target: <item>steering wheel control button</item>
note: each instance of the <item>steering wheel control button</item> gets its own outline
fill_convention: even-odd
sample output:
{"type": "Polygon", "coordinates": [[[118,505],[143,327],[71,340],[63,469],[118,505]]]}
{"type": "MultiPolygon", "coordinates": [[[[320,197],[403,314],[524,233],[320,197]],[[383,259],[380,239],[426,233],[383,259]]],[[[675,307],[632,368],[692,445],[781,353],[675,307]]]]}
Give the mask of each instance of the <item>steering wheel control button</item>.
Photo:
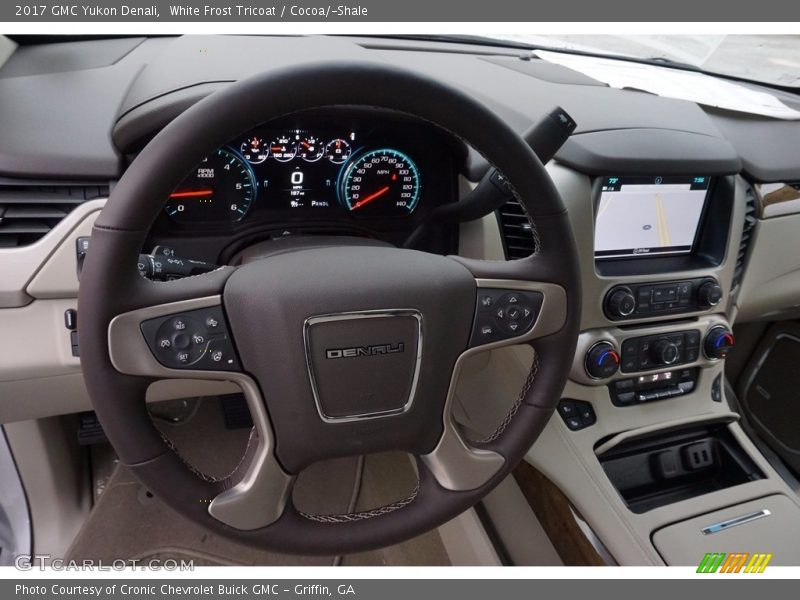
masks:
{"type": "Polygon", "coordinates": [[[704,353],[707,358],[714,360],[726,358],[735,345],[735,339],[732,333],[726,326],[719,325],[711,328],[707,334],[703,346],[704,353]]]}
{"type": "Polygon", "coordinates": [[[605,379],[612,376],[618,371],[621,360],[620,356],[613,344],[607,341],[602,341],[593,345],[586,354],[585,363],[585,368],[588,375],[594,379],[605,379]]]}
{"type": "Polygon", "coordinates": [[[597,419],[591,403],[585,401],[568,399],[562,399],[559,403],[557,410],[567,427],[573,431],[577,431],[595,424],[597,419]]]}
{"type": "Polygon", "coordinates": [[[543,301],[543,296],[540,292],[515,291],[496,289],[481,289],[478,294],[477,307],[470,346],[477,346],[521,336],[531,330],[535,322],[543,301]]]}
{"type": "Polygon", "coordinates": [[[190,346],[190,342],[188,336],[181,334],[177,334],[173,336],[173,344],[176,348],[180,349],[184,349],[190,346]]]}
{"type": "Polygon", "coordinates": [[[168,368],[204,370],[239,370],[239,366],[221,308],[217,306],[148,320],[141,324],[141,330],[153,354],[160,364],[168,368]]]}
{"type": "Polygon", "coordinates": [[[673,398],[691,393],[696,388],[698,368],[690,368],[644,375],[615,381],[608,385],[609,394],[613,405],[620,407],[624,407],[651,401],[673,398]]]}

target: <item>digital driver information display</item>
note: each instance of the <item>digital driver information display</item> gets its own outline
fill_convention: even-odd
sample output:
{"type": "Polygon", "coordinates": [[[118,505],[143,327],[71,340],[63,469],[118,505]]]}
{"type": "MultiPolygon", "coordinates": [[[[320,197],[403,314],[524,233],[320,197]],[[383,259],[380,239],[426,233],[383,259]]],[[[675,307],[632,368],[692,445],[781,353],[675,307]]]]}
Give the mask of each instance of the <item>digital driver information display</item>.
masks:
{"type": "Polygon", "coordinates": [[[640,257],[690,253],[693,249],[709,189],[710,177],[632,177],[607,177],[603,179],[596,217],[594,246],[596,259],[640,257]]]}

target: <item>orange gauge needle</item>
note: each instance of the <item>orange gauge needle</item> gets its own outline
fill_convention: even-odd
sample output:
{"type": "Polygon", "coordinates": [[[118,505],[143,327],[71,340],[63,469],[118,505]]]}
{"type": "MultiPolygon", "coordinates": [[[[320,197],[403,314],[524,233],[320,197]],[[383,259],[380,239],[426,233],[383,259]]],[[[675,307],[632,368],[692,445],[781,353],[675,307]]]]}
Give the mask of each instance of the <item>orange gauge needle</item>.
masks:
{"type": "Polygon", "coordinates": [[[389,186],[386,186],[372,194],[359,201],[353,206],[352,210],[358,209],[388,192],[390,188],[389,186]]]}
{"type": "Polygon", "coordinates": [[[213,195],[213,189],[201,189],[203,190],[180,191],[171,193],[169,198],[181,198],[204,197],[213,195]]]}

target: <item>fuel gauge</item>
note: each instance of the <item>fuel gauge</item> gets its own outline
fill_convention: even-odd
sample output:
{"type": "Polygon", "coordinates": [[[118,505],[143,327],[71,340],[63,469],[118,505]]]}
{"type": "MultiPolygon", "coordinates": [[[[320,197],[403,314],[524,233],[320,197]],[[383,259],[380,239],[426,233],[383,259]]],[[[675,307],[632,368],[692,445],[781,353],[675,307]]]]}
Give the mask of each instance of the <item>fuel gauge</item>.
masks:
{"type": "Polygon", "coordinates": [[[308,162],[315,162],[321,158],[325,151],[325,147],[318,137],[307,135],[300,138],[297,145],[297,153],[302,159],[308,162]]]}

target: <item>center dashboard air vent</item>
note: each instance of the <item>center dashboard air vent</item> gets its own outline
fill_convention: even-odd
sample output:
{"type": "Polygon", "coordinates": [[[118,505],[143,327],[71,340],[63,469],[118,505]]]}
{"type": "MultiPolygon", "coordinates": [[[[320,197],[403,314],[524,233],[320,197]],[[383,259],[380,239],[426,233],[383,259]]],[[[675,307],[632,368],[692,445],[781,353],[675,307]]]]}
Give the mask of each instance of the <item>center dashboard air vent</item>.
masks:
{"type": "Polygon", "coordinates": [[[746,193],[746,199],[745,218],[735,266],[731,289],[735,292],[741,282],[743,276],[751,239],[753,234],[753,230],[757,222],[755,200],[753,189],[748,189],[746,193]]]}
{"type": "Polygon", "coordinates": [[[77,206],[88,200],[107,196],[109,189],[104,185],[78,185],[69,183],[59,184],[43,184],[39,182],[21,182],[4,180],[0,182],[0,248],[13,248],[31,245],[43,237],[77,206]]]}
{"type": "Polygon", "coordinates": [[[501,231],[505,255],[507,260],[526,258],[535,252],[536,246],[529,218],[524,208],[515,198],[507,202],[497,210],[497,216],[501,231]]]}

